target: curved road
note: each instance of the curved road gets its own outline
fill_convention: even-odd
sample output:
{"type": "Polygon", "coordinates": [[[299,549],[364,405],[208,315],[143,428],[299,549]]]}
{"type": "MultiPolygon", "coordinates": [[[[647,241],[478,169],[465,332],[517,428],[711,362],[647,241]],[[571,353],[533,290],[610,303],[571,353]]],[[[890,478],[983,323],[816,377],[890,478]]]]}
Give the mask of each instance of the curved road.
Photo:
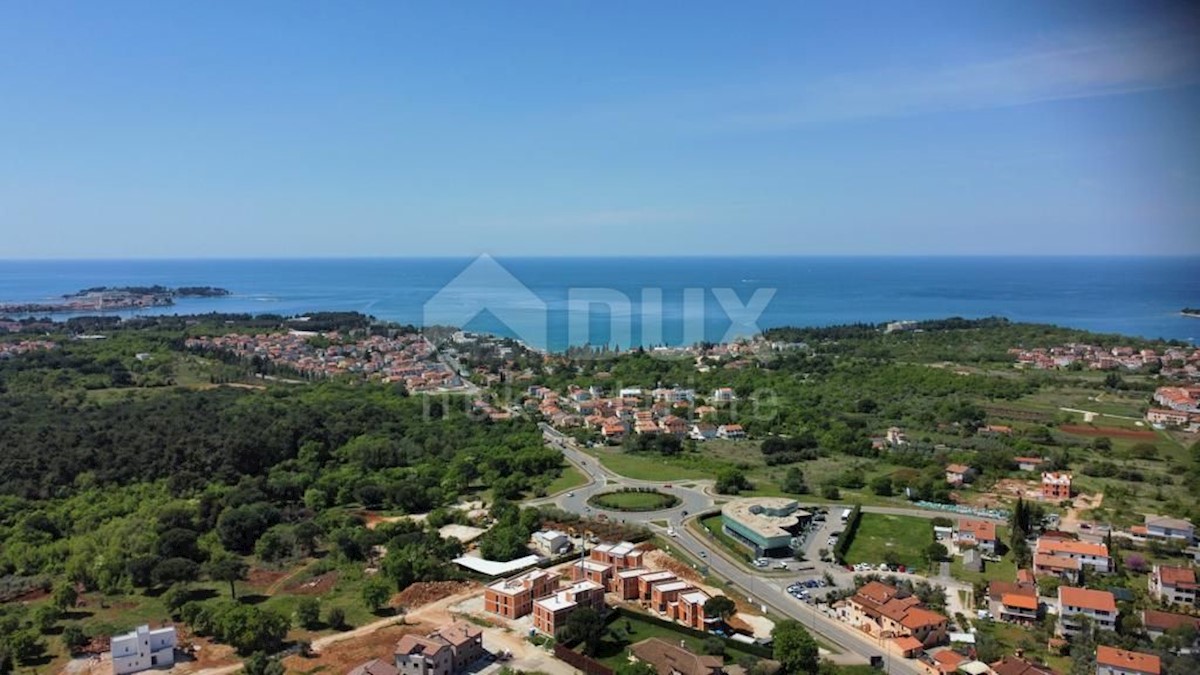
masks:
{"type": "MultiPolygon", "coordinates": [[[[611,519],[644,523],[656,531],[664,530],[651,521],[668,521],[675,531],[675,542],[696,559],[706,562],[710,573],[725,580],[756,604],[763,605],[775,613],[798,620],[824,640],[866,660],[871,656],[884,656],[887,672],[902,675],[918,675],[923,672],[914,661],[893,657],[879,641],[819,611],[816,607],[799,601],[786,593],[786,587],[797,579],[796,575],[766,577],[760,572],[730,558],[721,547],[710,545],[681,522],[715,507],[711,480],[685,480],[680,483],[638,480],[624,477],[604,467],[600,461],[578,449],[571,438],[542,423],[541,428],[548,445],[558,450],[588,478],[589,482],[569,492],[537,500],[531,503],[552,503],[565,510],[590,516],[603,515],[611,519]],[[596,493],[609,491],[622,487],[652,487],[680,497],[681,504],[671,509],[632,513],[596,509],[587,505],[587,499],[596,493]]],[[[897,507],[862,507],[865,512],[932,518],[949,515],[941,512],[897,507]]],[[[850,585],[853,574],[837,566],[816,563],[818,569],[804,573],[809,579],[828,571],[841,585],[850,585]]],[[[806,557],[815,561],[829,529],[838,527],[831,521],[812,533],[806,557]]],[[[938,582],[947,585],[947,596],[954,595],[954,581],[939,577],[938,582]]]]}

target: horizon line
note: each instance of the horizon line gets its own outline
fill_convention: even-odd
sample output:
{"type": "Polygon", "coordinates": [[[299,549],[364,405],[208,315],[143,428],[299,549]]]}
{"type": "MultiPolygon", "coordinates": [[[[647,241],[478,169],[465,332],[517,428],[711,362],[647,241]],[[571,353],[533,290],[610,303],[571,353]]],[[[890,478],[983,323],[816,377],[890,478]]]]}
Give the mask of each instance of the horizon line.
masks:
{"type": "Polygon", "coordinates": [[[951,259],[1177,259],[1200,258],[1200,251],[1195,252],[1128,253],[911,253],[867,254],[834,253],[690,254],[666,255],[624,254],[489,254],[367,255],[225,256],[149,256],[127,257],[40,257],[0,258],[0,263],[77,262],[95,262],[258,261],[423,260],[470,260],[486,255],[499,260],[669,260],[804,259],[924,259],[930,258],[951,259]]]}

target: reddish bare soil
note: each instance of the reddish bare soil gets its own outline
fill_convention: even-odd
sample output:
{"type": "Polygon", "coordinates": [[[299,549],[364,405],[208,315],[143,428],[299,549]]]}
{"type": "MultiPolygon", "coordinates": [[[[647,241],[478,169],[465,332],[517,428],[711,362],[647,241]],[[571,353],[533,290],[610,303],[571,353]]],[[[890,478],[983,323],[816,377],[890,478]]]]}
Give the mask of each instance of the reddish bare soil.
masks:
{"type": "Polygon", "coordinates": [[[291,582],[286,586],[286,590],[291,593],[299,594],[318,595],[323,595],[331,590],[339,577],[339,573],[335,570],[317,576],[302,582],[296,581],[291,582]]]}
{"type": "Polygon", "coordinates": [[[285,658],[283,664],[289,673],[317,672],[326,673],[344,673],[365,662],[378,658],[386,661],[390,660],[396,644],[405,634],[426,634],[436,627],[427,624],[409,625],[390,624],[374,631],[338,642],[336,647],[323,650],[318,655],[308,658],[295,655],[285,658]]]}
{"type": "Polygon", "coordinates": [[[394,607],[420,607],[453,595],[465,592],[479,586],[473,582],[451,581],[442,581],[440,582],[420,582],[412,584],[399,593],[393,596],[389,604],[394,607]]]}
{"type": "Polygon", "coordinates": [[[287,575],[287,572],[270,570],[259,568],[251,568],[247,574],[246,584],[253,587],[269,587],[274,583],[287,575]]]}
{"type": "Polygon", "coordinates": [[[1096,427],[1077,425],[1063,425],[1059,429],[1064,432],[1078,435],[1095,437],[1104,436],[1137,440],[1154,440],[1158,437],[1154,432],[1150,431],[1110,427],[1096,427]]]}

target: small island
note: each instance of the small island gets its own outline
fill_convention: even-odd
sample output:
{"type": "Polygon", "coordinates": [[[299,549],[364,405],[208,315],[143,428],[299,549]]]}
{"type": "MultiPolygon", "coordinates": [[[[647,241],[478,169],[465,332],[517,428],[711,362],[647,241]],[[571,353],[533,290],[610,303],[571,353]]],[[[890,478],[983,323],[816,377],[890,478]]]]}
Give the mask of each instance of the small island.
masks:
{"type": "Polygon", "coordinates": [[[1191,317],[1196,318],[1200,318],[1200,308],[1192,308],[1188,307],[1181,310],[1182,315],[1191,317]]]}
{"type": "Polygon", "coordinates": [[[64,302],[48,303],[12,303],[0,304],[0,313],[20,314],[39,313],[65,313],[124,310],[175,305],[175,298],[198,297],[225,297],[232,293],[227,289],[210,286],[190,286],[171,288],[159,285],[147,286],[102,286],[87,288],[62,296],[64,302]]]}

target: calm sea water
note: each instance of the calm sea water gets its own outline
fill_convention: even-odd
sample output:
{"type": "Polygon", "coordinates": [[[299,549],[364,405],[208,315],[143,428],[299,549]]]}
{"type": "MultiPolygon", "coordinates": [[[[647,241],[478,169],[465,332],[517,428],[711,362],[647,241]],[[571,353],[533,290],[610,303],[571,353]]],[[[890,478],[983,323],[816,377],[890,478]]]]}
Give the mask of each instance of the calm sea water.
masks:
{"type": "MultiPolygon", "coordinates": [[[[593,311],[585,333],[569,331],[568,289],[606,288],[630,299],[633,342],[642,342],[642,291],[647,288],[662,290],[662,310],[649,313],[648,320],[662,325],[662,341],[674,345],[683,340],[685,317],[697,317],[684,306],[684,288],[704,289],[704,338],[722,340],[732,325],[711,289],[732,289],[744,303],[760,287],[776,291],[757,323],[760,328],[787,325],[820,325],[958,316],[979,317],[992,315],[1130,335],[1194,340],[1200,336],[1200,319],[1179,316],[1182,306],[1200,307],[1200,258],[714,258],[500,258],[499,263],[537,297],[533,299],[499,280],[477,279],[457,291],[460,302],[483,298],[488,310],[467,327],[511,334],[497,317],[540,312],[541,302],[548,308],[546,343],[534,346],[562,349],[570,341],[603,344],[613,341],[607,311],[593,311]]],[[[470,259],[418,259],[43,261],[0,261],[0,302],[51,300],[64,293],[96,285],[212,285],[230,289],[232,298],[180,300],[175,306],[146,313],[235,312],[297,314],[319,310],[356,310],[387,320],[421,324],[425,303],[470,265],[470,259]]]]}

